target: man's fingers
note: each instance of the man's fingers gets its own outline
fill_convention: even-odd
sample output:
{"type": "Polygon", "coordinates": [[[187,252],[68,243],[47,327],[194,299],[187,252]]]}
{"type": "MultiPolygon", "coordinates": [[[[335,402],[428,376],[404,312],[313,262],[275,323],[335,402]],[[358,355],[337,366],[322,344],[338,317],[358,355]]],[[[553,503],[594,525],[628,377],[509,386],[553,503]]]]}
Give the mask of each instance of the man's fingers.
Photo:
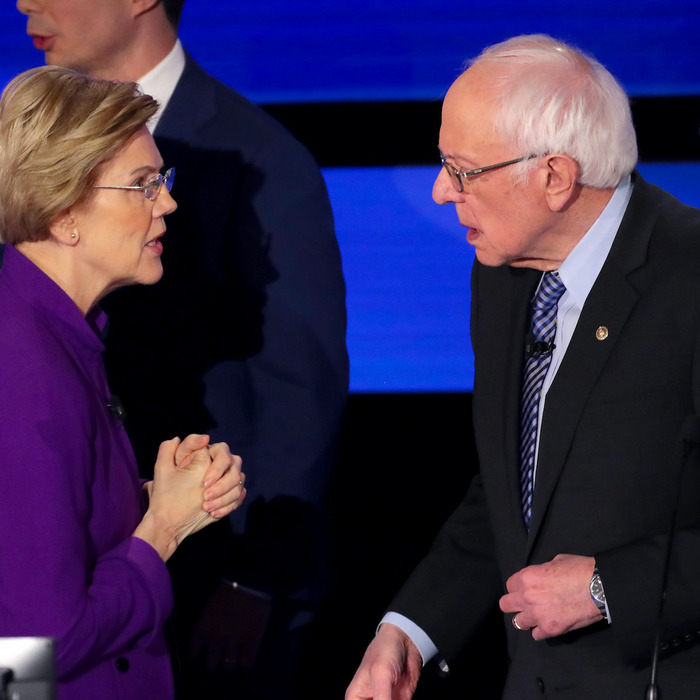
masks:
{"type": "Polygon", "coordinates": [[[372,696],[373,700],[391,700],[392,689],[394,679],[392,669],[382,664],[374,664],[370,669],[370,681],[373,694],[372,696]]]}

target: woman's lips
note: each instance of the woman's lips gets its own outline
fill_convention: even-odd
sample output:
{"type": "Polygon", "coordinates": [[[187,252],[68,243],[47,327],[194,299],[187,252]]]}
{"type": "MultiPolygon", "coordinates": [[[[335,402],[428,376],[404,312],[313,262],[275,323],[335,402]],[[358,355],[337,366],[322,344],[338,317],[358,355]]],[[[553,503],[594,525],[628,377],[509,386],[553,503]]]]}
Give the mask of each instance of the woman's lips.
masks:
{"type": "Polygon", "coordinates": [[[163,245],[160,239],[160,236],[147,243],[145,247],[149,248],[158,255],[162,255],[163,249],[163,245]]]}

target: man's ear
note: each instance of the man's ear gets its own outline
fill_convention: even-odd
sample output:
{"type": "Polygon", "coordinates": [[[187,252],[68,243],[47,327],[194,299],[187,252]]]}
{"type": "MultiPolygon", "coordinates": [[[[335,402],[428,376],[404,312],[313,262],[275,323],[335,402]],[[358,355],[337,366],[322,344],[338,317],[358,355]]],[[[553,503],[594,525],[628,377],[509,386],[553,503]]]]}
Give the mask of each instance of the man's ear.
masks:
{"type": "Polygon", "coordinates": [[[147,12],[151,10],[158,5],[161,4],[161,0],[131,0],[132,10],[132,16],[136,17],[147,12]]]}
{"type": "Polygon", "coordinates": [[[545,183],[545,193],[549,207],[551,211],[563,211],[578,195],[577,183],[579,174],[579,167],[577,162],[569,156],[564,154],[551,154],[544,157],[545,183]]]}
{"type": "Polygon", "coordinates": [[[49,225],[49,230],[52,237],[58,242],[65,245],[74,246],[79,242],[80,236],[75,218],[71,210],[66,210],[55,217],[49,225]]]}

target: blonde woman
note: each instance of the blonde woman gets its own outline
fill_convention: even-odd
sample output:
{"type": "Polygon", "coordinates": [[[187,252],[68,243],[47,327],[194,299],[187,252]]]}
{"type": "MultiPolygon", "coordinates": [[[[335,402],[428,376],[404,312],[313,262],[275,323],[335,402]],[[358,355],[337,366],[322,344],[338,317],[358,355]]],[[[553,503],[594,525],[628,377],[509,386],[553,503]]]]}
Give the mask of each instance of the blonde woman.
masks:
{"type": "MultiPolygon", "coordinates": [[[[171,611],[172,597],[165,562],[187,535],[230,513],[246,496],[240,460],[223,443],[209,446],[206,435],[161,443],[153,482],[140,483],[133,455],[104,374],[100,336],[105,320],[97,302],[110,291],[125,284],[151,284],[160,280],[165,216],[177,207],[170,194],[174,171],[161,172],[164,164],[145,125],[158,106],[132,84],[95,80],[63,67],[43,67],[21,74],[5,89],[0,104],[0,236],[5,244],[0,280],[0,636],[50,636],[56,640],[59,700],[129,698],[154,700],[173,697],[172,676],[162,628],[171,611]]],[[[182,328],[184,345],[202,329],[182,328]]]]}

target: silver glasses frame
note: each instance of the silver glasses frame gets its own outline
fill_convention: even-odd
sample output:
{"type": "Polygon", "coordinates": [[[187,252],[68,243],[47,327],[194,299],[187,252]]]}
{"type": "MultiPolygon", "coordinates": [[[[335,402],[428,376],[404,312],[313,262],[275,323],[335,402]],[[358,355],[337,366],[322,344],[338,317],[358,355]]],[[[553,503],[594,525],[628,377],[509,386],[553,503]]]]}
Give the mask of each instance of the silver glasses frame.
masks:
{"type": "Polygon", "coordinates": [[[464,190],[464,180],[468,182],[471,177],[487,172],[495,170],[534,158],[539,157],[536,155],[529,155],[506,161],[465,171],[461,170],[454,165],[447,162],[445,157],[440,151],[440,158],[441,164],[446,170],[451,181],[457,192],[462,193],[464,190]]]}
{"type": "Polygon", "coordinates": [[[118,186],[94,185],[93,187],[97,189],[134,190],[139,190],[143,191],[145,198],[150,201],[154,201],[159,195],[161,187],[165,185],[167,191],[170,192],[174,181],[175,169],[173,166],[163,174],[159,174],[151,178],[143,186],[118,186]]]}

